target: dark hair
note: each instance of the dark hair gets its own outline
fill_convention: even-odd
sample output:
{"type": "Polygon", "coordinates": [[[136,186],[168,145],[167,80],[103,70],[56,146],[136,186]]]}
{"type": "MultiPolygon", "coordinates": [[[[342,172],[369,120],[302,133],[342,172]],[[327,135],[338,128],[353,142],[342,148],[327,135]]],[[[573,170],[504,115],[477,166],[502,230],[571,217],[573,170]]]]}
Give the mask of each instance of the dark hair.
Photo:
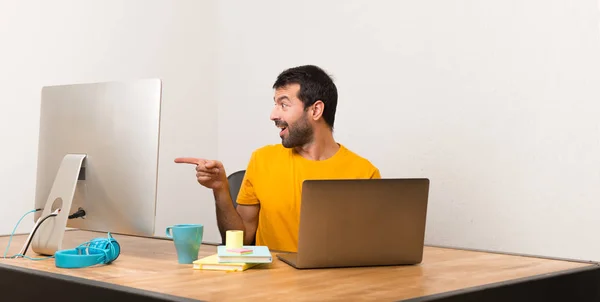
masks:
{"type": "Polygon", "coordinates": [[[286,86],[290,84],[300,84],[300,90],[297,97],[304,103],[304,109],[312,105],[320,99],[324,104],[324,111],[322,115],[325,121],[332,130],[333,128],[337,104],[337,89],[330,76],[325,71],[318,67],[313,65],[305,65],[288,69],[282,72],[277,78],[273,86],[274,89],[286,86]]]}

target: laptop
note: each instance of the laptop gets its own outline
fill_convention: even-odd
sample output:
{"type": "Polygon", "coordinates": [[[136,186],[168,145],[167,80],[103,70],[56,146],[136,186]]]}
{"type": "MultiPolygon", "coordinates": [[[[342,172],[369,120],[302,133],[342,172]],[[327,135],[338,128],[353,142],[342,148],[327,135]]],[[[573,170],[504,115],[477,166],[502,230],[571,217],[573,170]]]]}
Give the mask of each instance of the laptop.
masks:
{"type": "Polygon", "coordinates": [[[278,259],[297,269],[405,265],[418,264],[422,262],[429,190],[429,179],[354,179],[308,180],[303,182],[299,229],[298,250],[294,253],[282,253],[276,255],[278,259]]]}

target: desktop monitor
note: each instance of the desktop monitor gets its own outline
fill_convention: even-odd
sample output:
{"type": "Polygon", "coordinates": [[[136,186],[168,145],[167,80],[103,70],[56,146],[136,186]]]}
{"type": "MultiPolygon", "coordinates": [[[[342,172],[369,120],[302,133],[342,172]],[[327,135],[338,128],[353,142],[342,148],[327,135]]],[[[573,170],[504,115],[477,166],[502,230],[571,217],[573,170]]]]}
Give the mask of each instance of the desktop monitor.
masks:
{"type": "Polygon", "coordinates": [[[35,207],[44,210],[36,212],[35,219],[36,223],[60,207],[58,215],[41,222],[34,234],[30,233],[32,249],[38,254],[51,255],[60,250],[65,227],[95,231],[144,236],[154,236],[161,101],[161,81],[156,78],[130,81],[48,86],[42,88],[35,207]],[[85,217],[71,219],[67,217],[81,209],[85,211],[85,217]]]}

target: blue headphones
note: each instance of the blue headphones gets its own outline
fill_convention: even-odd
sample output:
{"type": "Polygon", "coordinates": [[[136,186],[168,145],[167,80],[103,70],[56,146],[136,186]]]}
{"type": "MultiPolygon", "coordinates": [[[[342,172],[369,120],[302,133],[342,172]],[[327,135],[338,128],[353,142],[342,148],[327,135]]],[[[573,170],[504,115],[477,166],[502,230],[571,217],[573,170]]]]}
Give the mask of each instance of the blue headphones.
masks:
{"type": "Polygon", "coordinates": [[[55,265],[60,268],[80,268],[92,266],[100,264],[109,264],[118,258],[120,251],[120,244],[108,233],[107,238],[97,238],[82,244],[73,249],[62,250],[58,251],[54,254],[55,260],[55,265]]]}

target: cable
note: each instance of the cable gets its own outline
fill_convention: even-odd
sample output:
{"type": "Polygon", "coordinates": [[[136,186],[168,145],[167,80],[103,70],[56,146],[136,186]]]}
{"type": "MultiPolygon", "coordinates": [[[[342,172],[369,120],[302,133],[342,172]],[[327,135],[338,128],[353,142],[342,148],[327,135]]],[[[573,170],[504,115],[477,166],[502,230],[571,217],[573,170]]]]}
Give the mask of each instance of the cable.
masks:
{"type": "Polygon", "coordinates": [[[35,261],[44,260],[54,258],[54,256],[50,256],[46,257],[36,258],[20,254],[17,254],[10,257],[8,257],[12,259],[20,257],[35,261]]]}
{"type": "Polygon", "coordinates": [[[25,218],[28,214],[33,213],[39,211],[41,211],[41,209],[33,209],[35,210],[31,210],[26,213],[19,219],[12,232],[10,236],[8,244],[5,250],[3,258],[6,258],[6,255],[8,251],[13,237],[15,232],[23,218],[25,218]]]}
{"type": "MultiPolygon", "coordinates": [[[[32,231],[28,236],[26,244],[18,254],[8,257],[13,258],[22,257],[31,260],[43,260],[53,258],[55,257],[53,256],[39,258],[35,258],[31,257],[25,255],[32,240],[36,232],[42,223],[46,220],[51,217],[56,217],[60,211],[60,207],[50,214],[37,221],[32,231]]],[[[40,208],[36,208],[38,209],[31,210],[24,214],[18,221],[10,235],[9,241],[4,253],[3,258],[7,258],[7,254],[14,235],[20,223],[28,214],[44,210],[40,208]]],[[[84,217],[86,213],[81,207],[74,213],[67,218],[72,219],[82,217],[84,217]]]]}
{"type": "Polygon", "coordinates": [[[51,217],[56,217],[60,211],[60,208],[48,215],[39,221],[39,223],[36,223],[36,224],[28,239],[26,244],[23,250],[18,255],[24,256],[25,255],[30,244],[35,234],[35,233],[41,224],[46,220],[51,217]]]}
{"type": "Polygon", "coordinates": [[[68,216],[68,219],[72,219],[76,218],[83,217],[87,214],[86,213],[84,209],[80,207],[76,212],[68,216]]]}

